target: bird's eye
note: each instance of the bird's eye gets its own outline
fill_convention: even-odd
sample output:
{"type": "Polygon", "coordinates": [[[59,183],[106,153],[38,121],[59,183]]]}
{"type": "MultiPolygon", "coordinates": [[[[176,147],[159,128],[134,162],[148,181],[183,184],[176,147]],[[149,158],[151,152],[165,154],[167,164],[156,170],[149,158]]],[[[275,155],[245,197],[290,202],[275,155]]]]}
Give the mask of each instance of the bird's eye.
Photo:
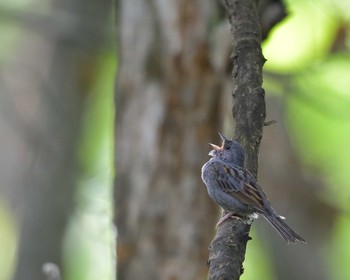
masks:
{"type": "Polygon", "coordinates": [[[227,150],[231,147],[229,145],[225,145],[225,149],[227,150]]]}

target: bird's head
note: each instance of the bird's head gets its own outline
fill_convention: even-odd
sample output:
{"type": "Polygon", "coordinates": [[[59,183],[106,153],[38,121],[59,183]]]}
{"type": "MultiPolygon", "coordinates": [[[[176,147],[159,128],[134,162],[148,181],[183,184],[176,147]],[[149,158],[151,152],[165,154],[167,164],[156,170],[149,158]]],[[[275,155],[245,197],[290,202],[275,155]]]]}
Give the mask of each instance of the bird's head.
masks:
{"type": "Polygon", "coordinates": [[[220,146],[214,145],[216,144],[209,143],[213,149],[208,153],[211,157],[215,158],[217,157],[226,162],[228,162],[236,164],[242,166],[244,165],[245,152],[242,146],[237,142],[231,139],[229,139],[225,136],[223,134],[219,133],[219,135],[222,141],[222,145],[220,146]]]}

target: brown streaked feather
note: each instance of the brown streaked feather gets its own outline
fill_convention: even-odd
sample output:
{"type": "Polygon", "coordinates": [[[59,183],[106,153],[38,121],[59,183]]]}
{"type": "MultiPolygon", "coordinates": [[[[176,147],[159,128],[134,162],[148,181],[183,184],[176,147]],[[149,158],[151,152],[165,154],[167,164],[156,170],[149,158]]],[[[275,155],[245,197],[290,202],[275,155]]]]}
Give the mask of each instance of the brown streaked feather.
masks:
{"type": "Polygon", "coordinates": [[[230,192],[228,193],[236,199],[248,205],[254,209],[258,212],[262,213],[266,213],[266,211],[264,207],[264,203],[262,198],[258,192],[256,191],[252,192],[248,190],[253,187],[249,186],[251,185],[245,185],[248,187],[243,190],[245,191],[234,192],[230,192]]]}
{"type": "Polygon", "coordinates": [[[263,213],[267,213],[266,209],[265,204],[269,203],[266,196],[261,187],[256,181],[252,174],[247,170],[240,167],[222,162],[217,162],[216,166],[217,176],[217,181],[221,189],[243,203],[248,205],[258,212],[263,213]]]}

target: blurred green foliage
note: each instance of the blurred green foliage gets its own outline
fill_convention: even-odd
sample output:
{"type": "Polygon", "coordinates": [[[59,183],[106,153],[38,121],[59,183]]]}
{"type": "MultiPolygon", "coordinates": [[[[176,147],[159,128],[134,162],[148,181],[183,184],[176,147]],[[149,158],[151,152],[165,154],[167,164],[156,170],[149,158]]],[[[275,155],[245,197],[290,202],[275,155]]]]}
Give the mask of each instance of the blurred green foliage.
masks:
{"type": "Polygon", "coordinates": [[[244,272],[240,279],[245,280],[250,280],[257,279],[257,275],[259,275],[259,279],[264,279],[275,280],[274,272],[273,271],[271,262],[268,254],[268,250],[264,246],[263,240],[255,234],[254,225],[251,230],[250,235],[252,239],[248,244],[244,264],[244,272]]]}
{"type": "Polygon", "coordinates": [[[338,26],[338,18],[333,9],[329,9],[329,4],[325,1],[297,1],[286,1],[288,13],[287,17],[276,27],[271,32],[268,38],[264,43],[264,56],[268,59],[264,67],[266,70],[280,72],[289,72],[299,70],[310,64],[327,56],[335,37],[338,26]]]}
{"type": "MultiPolygon", "coordinates": [[[[286,111],[285,120],[291,141],[305,167],[305,174],[309,171],[319,175],[320,179],[326,182],[327,188],[318,190],[320,198],[343,213],[335,223],[333,234],[328,244],[324,244],[324,256],[327,260],[333,279],[347,279],[350,274],[350,268],[347,264],[350,260],[349,248],[350,244],[350,182],[349,178],[350,162],[350,66],[349,39],[346,35],[349,29],[350,7],[350,1],[334,1],[290,0],[286,2],[289,15],[273,30],[263,47],[264,55],[268,60],[264,68],[266,72],[264,84],[267,94],[274,94],[283,99],[286,111]]],[[[266,261],[262,266],[250,254],[259,256],[255,246],[250,246],[247,255],[245,266],[245,273],[242,278],[246,280],[255,279],[254,275],[266,275],[266,261]]],[[[271,274],[260,279],[273,279],[271,274]]]]}
{"type": "Polygon", "coordinates": [[[95,86],[90,91],[86,100],[78,158],[81,176],[79,180],[76,201],[77,208],[67,232],[65,251],[66,268],[67,274],[64,279],[78,280],[115,279],[115,233],[112,220],[113,214],[113,181],[114,171],[113,167],[114,155],[114,85],[116,62],[116,56],[113,49],[101,57],[98,71],[99,75],[95,86]]]}
{"type": "Polygon", "coordinates": [[[350,65],[350,56],[345,54],[334,54],[322,61],[319,65],[310,67],[301,74],[296,76],[294,80],[294,90],[288,97],[287,117],[291,133],[301,157],[304,161],[306,165],[317,168],[328,182],[329,191],[325,193],[324,197],[327,201],[335,206],[349,210],[350,188],[350,183],[348,179],[348,171],[350,167],[350,151],[348,148],[350,137],[350,81],[349,77],[350,65]]]}
{"type": "MultiPolygon", "coordinates": [[[[265,66],[266,73],[264,86],[268,94],[277,94],[286,101],[286,122],[292,142],[305,166],[317,171],[327,183],[327,189],[321,190],[319,194],[324,201],[339,209],[341,214],[336,221],[332,238],[324,248],[325,256],[329,261],[335,280],[346,279],[346,275],[350,275],[350,266],[347,265],[350,260],[350,203],[350,182],[348,172],[350,168],[350,67],[349,40],[345,35],[349,29],[350,9],[350,1],[331,0],[286,0],[289,15],[271,33],[263,48],[264,54],[268,61],[265,66]]],[[[112,225],[113,147],[114,115],[113,102],[116,55],[113,49],[100,57],[99,75],[95,86],[89,93],[85,106],[84,120],[79,151],[77,156],[81,170],[76,199],[78,207],[67,232],[65,247],[67,274],[64,279],[79,280],[114,279],[114,248],[115,232],[112,225]]],[[[0,202],[0,280],[9,279],[13,263],[17,235],[16,226],[4,202],[0,202]]],[[[272,270],[261,240],[254,238],[254,246],[248,245],[243,280],[257,279],[255,275],[261,275],[260,279],[274,279],[272,270]]],[[[0,61],[4,60],[15,45],[21,30],[19,25],[4,24],[0,28],[3,43],[0,50],[0,61]]]]}
{"type": "MultiPolygon", "coordinates": [[[[112,42],[99,56],[96,72],[94,87],[89,89],[85,100],[79,147],[77,154],[77,160],[79,167],[79,178],[77,178],[76,209],[66,233],[64,249],[65,255],[64,279],[78,280],[115,279],[115,231],[112,220],[113,214],[113,206],[112,202],[114,167],[114,86],[116,67],[116,51],[112,42]]],[[[21,37],[29,29],[23,29],[21,20],[16,21],[17,15],[20,20],[21,15],[35,18],[36,15],[50,15],[49,4],[44,1],[38,0],[35,5],[29,1],[9,1],[0,5],[0,18],[2,22],[0,29],[2,41],[0,48],[0,63],[4,63],[13,58],[15,46],[21,42],[21,37]]],[[[16,226],[16,221],[5,201],[0,200],[0,280],[8,280],[12,278],[15,262],[15,255],[19,232],[16,226]]],[[[33,28],[33,36],[38,35],[33,28]]],[[[115,24],[111,19],[111,26],[115,24]]]]}
{"type": "Polygon", "coordinates": [[[10,209],[7,204],[6,201],[0,200],[0,241],[1,239],[0,246],[0,280],[5,280],[10,279],[14,269],[15,262],[15,258],[16,246],[18,239],[18,235],[17,226],[14,218],[11,214],[10,209]]]}
{"type": "Polygon", "coordinates": [[[340,215],[334,227],[334,235],[330,243],[326,245],[323,249],[324,255],[328,257],[329,265],[334,280],[344,280],[349,278],[350,272],[349,259],[350,261],[349,239],[350,229],[349,214],[345,215],[340,215]]]}

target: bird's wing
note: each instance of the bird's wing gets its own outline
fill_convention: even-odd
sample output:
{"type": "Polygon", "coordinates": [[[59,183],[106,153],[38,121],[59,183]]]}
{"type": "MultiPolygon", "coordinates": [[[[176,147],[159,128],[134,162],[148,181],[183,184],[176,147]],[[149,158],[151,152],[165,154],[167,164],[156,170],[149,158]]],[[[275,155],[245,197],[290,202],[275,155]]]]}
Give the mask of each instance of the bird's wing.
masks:
{"type": "Polygon", "coordinates": [[[218,183],[222,190],[231,195],[236,199],[241,202],[248,205],[257,211],[261,213],[266,213],[266,204],[270,204],[269,203],[266,196],[261,187],[257,182],[253,176],[249,171],[238,166],[219,161],[215,163],[216,177],[218,183]]]}

